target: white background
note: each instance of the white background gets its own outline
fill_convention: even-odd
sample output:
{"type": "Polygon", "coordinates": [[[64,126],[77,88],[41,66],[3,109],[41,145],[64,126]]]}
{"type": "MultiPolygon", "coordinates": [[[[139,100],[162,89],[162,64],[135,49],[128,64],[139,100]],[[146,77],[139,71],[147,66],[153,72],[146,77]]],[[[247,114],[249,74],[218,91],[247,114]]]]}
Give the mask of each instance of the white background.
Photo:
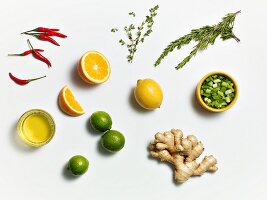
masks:
{"type": "Polygon", "coordinates": [[[0,120],[0,199],[4,200],[91,199],[127,199],[131,200],[164,199],[214,199],[218,200],[233,199],[266,199],[267,179],[266,142],[267,138],[266,112],[267,60],[266,52],[267,36],[266,16],[267,4],[265,0],[252,1],[236,0],[167,1],[137,0],[106,0],[46,1],[28,0],[20,1],[1,1],[0,14],[1,23],[0,44],[0,105],[1,109],[0,120]],[[199,178],[193,178],[180,186],[173,182],[173,171],[169,166],[148,157],[147,146],[157,131],[166,131],[172,128],[180,128],[187,134],[194,134],[204,143],[205,149],[204,155],[212,154],[217,158],[219,170],[214,174],[206,174],[199,178]],[[172,53],[157,68],[153,68],[153,63],[168,43],[187,33],[194,28],[218,23],[225,14],[242,10],[236,20],[234,32],[242,40],[239,44],[232,40],[224,42],[218,39],[215,45],[197,55],[182,69],[177,71],[173,68],[189,53],[194,44],[172,53]],[[240,96],[235,106],[226,112],[218,114],[209,113],[199,107],[194,94],[197,83],[206,74],[215,70],[225,71],[234,77],[239,84],[240,96]],[[46,146],[36,149],[29,148],[20,141],[15,130],[17,121],[24,112],[33,108],[41,108],[51,113],[56,120],[57,130],[54,139],[46,146]],[[114,27],[121,28],[131,22],[140,23],[151,7],[159,3],[159,13],[155,20],[154,32],[138,49],[134,62],[129,65],[126,60],[127,50],[118,44],[118,40],[125,35],[121,32],[114,34],[109,31],[114,27]],[[90,114],[98,110],[108,111],[113,119],[113,128],[123,132],[126,138],[126,144],[123,150],[113,155],[106,154],[99,146],[100,135],[87,128],[87,124],[90,114]],[[97,50],[103,53],[111,63],[112,73],[108,82],[99,86],[93,87],[83,83],[77,75],[75,67],[79,59],[87,50],[97,50]],[[164,101],[161,108],[152,112],[146,112],[139,108],[132,97],[132,90],[137,80],[143,78],[153,78],[160,84],[164,92],[164,101]],[[57,97],[60,90],[64,85],[68,85],[87,113],[75,118],[64,115],[57,107],[57,97]],[[66,39],[55,39],[62,45],[59,47],[19,33],[38,26],[57,27],[70,37],[66,39]],[[64,169],[69,157],[80,153],[90,160],[90,168],[87,174],[75,179],[66,174],[64,169]],[[31,57],[7,57],[7,53],[18,53],[28,49],[26,38],[30,38],[34,47],[45,49],[44,55],[51,60],[53,67],[48,69],[45,64],[31,57]],[[21,78],[30,78],[47,75],[45,79],[35,82],[23,87],[17,85],[8,78],[8,71],[21,78]],[[135,11],[138,16],[134,19],[128,16],[128,11],[135,11]]]}

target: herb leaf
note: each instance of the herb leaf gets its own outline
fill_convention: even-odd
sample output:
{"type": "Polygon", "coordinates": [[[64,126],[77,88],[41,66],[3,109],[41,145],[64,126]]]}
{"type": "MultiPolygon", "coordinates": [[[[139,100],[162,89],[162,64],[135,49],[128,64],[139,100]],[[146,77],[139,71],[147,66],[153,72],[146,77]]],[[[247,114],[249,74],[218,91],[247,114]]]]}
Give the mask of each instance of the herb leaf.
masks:
{"type": "Polygon", "coordinates": [[[118,29],[117,28],[113,28],[112,27],[111,32],[115,32],[114,33],[118,31],[118,29]]]}
{"type": "Polygon", "coordinates": [[[137,15],[133,12],[129,12],[129,15],[133,17],[135,17],[137,15]]]}

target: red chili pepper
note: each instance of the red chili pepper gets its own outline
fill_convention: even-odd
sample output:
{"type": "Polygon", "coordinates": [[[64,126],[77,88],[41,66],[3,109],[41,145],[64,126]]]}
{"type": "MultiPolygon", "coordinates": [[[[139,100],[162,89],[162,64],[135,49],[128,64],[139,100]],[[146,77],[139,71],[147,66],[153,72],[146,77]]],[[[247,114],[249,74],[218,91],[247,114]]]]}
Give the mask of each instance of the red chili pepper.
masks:
{"type": "Polygon", "coordinates": [[[29,83],[30,82],[40,79],[47,77],[45,76],[44,76],[32,79],[20,79],[16,77],[13,75],[11,74],[13,73],[9,73],[10,78],[16,83],[20,85],[25,85],[29,83]]]}
{"type": "Polygon", "coordinates": [[[33,29],[40,32],[44,32],[55,31],[59,31],[59,29],[53,28],[37,27],[39,28],[33,29]]]}
{"type": "Polygon", "coordinates": [[[33,49],[33,53],[34,57],[44,62],[49,66],[47,67],[51,67],[51,62],[45,57],[37,51],[36,52],[31,44],[29,38],[27,41],[31,49],[32,51],[33,49]]]}
{"type": "Polygon", "coordinates": [[[34,36],[35,37],[41,40],[50,42],[58,46],[60,46],[54,39],[42,33],[43,34],[37,33],[25,33],[25,34],[34,36]]]}
{"type": "Polygon", "coordinates": [[[58,46],[60,46],[54,39],[44,34],[41,34],[37,35],[33,35],[36,37],[40,39],[41,40],[50,42],[58,46]]]}
{"type": "Polygon", "coordinates": [[[66,38],[67,36],[63,34],[58,32],[51,31],[49,32],[44,32],[43,34],[47,35],[48,36],[55,36],[63,38],[66,38]]]}
{"type": "Polygon", "coordinates": [[[59,29],[53,28],[38,27],[37,28],[21,33],[23,34],[34,31],[41,32],[46,32],[55,31],[59,31],[59,29]]]}
{"type": "MultiPolygon", "coordinates": [[[[26,56],[33,53],[33,50],[28,50],[24,52],[19,54],[8,54],[8,56],[26,56]]],[[[43,52],[45,50],[39,49],[34,49],[34,50],[39,52],[43,52]]]]}

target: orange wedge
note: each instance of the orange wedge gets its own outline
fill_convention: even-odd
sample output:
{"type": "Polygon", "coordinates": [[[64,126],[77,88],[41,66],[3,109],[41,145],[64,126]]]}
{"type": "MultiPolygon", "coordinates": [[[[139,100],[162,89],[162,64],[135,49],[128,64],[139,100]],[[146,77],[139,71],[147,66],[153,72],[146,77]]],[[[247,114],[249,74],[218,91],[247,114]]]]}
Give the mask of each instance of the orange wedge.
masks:
{"type": "Polygon", "coordinates": [[[72,92],[69,88],[68,86],[64,86],[60,93],[58,97],[59,106],[63,112],[71,116],[79,116],[85,113],[84,112],[84,111],[80,104],[77,102],[72,92]]]}
{"type": "Polygon", "coordinates": [[[78,73],[82,79],[83,80],[88,83],[93,84],[99,84],[107,81],[109,78],[111,71],[110,66],[108,61],[103,54],[100,53],[96,51],[88,51],[81,57],[80,62],[77,68],[78,69],[78,73]]]}

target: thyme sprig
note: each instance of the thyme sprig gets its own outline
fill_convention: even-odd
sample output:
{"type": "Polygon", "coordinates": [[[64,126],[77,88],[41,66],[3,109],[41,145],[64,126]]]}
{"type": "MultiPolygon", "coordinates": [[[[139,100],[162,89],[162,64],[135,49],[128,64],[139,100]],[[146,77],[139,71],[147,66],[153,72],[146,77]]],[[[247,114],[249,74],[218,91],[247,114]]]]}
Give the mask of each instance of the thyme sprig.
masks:
{"type": "MultiPolygon", "coordinates": [[[[120,39],[119,42],[122,46],[126,46],[128,50],[129,55],[128,53],[127,59],[129,63],[132,63],[134,56],[137,50],[137,47],[139,44],[144,42],[146,37],[147,37],[153,32],[152,29],[154,22],[154,18],[157,14],[157,10],[159,7],[157,4],[156,6],[150,9],[149,11],[150,13],[142,23],[137,27],[133,24],[128,25],[130,26],[125,26],[124,29],[123,29],[126,34],[127,38],[127,40],[123,39],[120,39]]],[[[129,15],[131,15],[133,17],[137,16],[136,15],[134,12],[130,12],[129,15]]],[[[116,31],[111,31],[114,32],[116,31]]]]}
{"type": "Polygon", "coordinates": [[[213,45],[214,44],[216,39],[220,36],[220,37],[223,41],[234,38],[238,43],[241,39],[237,38],[233,32],[234,23],[236,15],[240,13],[242,11],[239,11],[235,13],[230,13],[226,15],[222,18],[222,21],[215,25],[209,26],[205,26],[198,29],[194,29],[188,34],[170,43],[164,50],[160,56],[155,63],[154,66],[158,66],[165,57],[171,52],[175,49],[179,49],[193,41],[197,42],[193,49],[187,57],[175,67],[177,70],[181,68],[186,65],[186,63],[190,61],[191,58],[197,54],[197,52],[207,49],[209,45],[213,45]]]}

